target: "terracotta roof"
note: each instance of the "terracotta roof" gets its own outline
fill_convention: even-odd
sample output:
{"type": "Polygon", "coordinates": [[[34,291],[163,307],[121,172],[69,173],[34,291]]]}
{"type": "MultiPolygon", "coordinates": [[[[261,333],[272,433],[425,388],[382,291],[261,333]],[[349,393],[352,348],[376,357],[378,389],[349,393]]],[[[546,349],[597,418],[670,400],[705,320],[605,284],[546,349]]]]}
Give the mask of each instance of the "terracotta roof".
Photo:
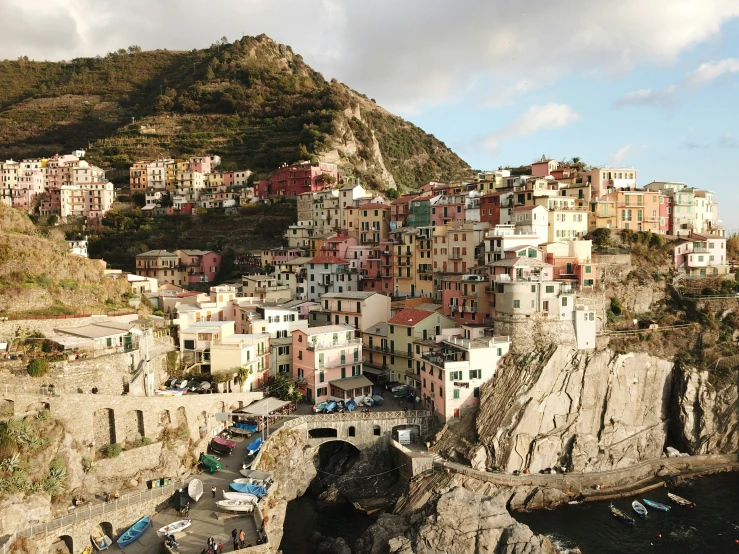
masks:
{"type": "Polygon", "coordinates": [[[391,201],[391,205],[395,205],[402,204],[410,202],[416,198],[418,198],[418,196],[414,195],[408,195],[406,196],[402,196],[396,199],[392,202],[391,201]]]}
{"type": "Polygon", "coordinates": [[[358,209],[370,209],[368,208],[377,209],[390,209],[390,205],[386,204],[382,204],[369,202],[358,206],[358,209]]]}
{"type": "Polygon", "coordinates": [[[401,325],[410,326],[418,323],[430,316],[435,315],[435,312],[421,310],[414,308],[406,308],[394,316],[388,323],[396,325],[401,325]]]}
{"type": "Polygon", "coordinates": [[[340,258],[327,256],[317,256],[311,259],[310,259],[308,263],[324,263],[345,264],[349,264],[348,261],[340,258]]]}
{"type": "Polygon", "coordinates": [[[175,296],[178,298],[183,298],[187,297],[198,296],[201,294],[206,294],[194,291],[186,291],[184,292],[179,293],[175,296]]]}

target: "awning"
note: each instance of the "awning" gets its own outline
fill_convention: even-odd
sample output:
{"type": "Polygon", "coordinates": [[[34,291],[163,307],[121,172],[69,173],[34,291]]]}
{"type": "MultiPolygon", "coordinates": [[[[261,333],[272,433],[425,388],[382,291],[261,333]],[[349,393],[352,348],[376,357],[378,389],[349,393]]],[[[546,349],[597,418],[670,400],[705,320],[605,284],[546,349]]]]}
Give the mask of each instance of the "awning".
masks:
{"type": "Polygon", "coordinates": [[[273,397],[269,397],[258,401],[246,407],[240,409],[238,412],[256,416],[265,416],[281,408],[290,404],[290,401],[283,401],[273,397]]]}
{"type": "Polygon", "coordinates": [[[329,382],[330,386],[331,386],[344,391],[352,391],[359,388],[368,387],[372,387],[373,383],[366,377],[362,375],[355,376],[329,382]]]}
{"type": "Polygon", "coordinates": [[[364,365],[363,368],[363,373],[367,373],[375,375],[385,375],[387,374],[387,370],[385,370],[364,365]]]}

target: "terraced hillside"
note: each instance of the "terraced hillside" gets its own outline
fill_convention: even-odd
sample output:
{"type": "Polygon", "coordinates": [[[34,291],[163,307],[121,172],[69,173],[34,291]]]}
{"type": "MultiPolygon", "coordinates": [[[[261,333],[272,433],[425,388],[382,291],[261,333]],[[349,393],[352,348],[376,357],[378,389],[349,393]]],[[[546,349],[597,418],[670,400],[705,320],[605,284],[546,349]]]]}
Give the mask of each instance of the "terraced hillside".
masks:
{"type": "Polygon", "coordinates": [[[162,154],[177,156],[218,153],[229,166],[252,169],[259,177],[272,171],[278,164],[314,157],[339,162],[346,173],[354,173],[379,189],[397,184],[410,190],[431,179],[446,180],[468,176],[470,167],[439,140],[376,105],[373,101],[334,80],[329,81],[305,64],[301,56],[263,35],[188,52],[123,50],[96,58],[82,58],[60,63],[21,60],[0,62],[0,156],[17,158],[65,152],[75,148],[88,148],[88,159],[108,169],[124,183],[127,166],[137,157],[162,154]]]}

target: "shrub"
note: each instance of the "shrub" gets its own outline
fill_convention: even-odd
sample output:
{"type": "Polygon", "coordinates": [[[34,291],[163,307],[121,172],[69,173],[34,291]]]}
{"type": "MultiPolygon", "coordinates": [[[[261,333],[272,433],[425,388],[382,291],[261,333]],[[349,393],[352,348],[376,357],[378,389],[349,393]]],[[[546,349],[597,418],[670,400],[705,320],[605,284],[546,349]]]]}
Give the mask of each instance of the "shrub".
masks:
{"type": "Polygon", "coordinates": [[[102,450],[106,457],[110,458],[114,458],[119,456],[123,450],[122,446],[118,443],[112,443],[103,448],[102,450]]]}
{"type": "Polygon", "coordinates": [[[95,470],[96,464],[96,462],[92,459],[87,457],[83,457],[81,461],[82,467],[85,474],[89,473],[95,470]]]}
{"type": "Polygon", "coordinates": [[[33,377],[43,377],[48,373],[49,367],[48,361],[44,359],[40,358],[33,359],[28,365],[27,370],[28,374],[33,377]]]}
{"type": "Polygon", "coordinates": [[[617,316],[620,315],[623,311],[623,307],[620,301],[616,297],[612,297],[610,301],[610,311],[614,313],[613,314],[617,316]]]}

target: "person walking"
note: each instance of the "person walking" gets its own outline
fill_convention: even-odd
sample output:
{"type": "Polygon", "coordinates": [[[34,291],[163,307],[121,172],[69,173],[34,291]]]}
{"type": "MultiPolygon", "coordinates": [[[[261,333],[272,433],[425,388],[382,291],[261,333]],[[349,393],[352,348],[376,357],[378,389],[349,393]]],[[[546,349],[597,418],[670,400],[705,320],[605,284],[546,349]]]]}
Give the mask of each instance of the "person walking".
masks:
{"type": "Polygon", "coordinates": [[[245,541],[246,537],[244,532],[242,528],[239,533],[239,540],[241,548],[244,548],[245,544],[245,541]]]}
{"type": "Polygon", "coordinates": [[[212,485],[211,490],[212,494],[212,498],[216,499],[216,492],[217,490],[216,485],[212,485]]]}
{"type": "Polygon", "coordinates": [[[185,516],[188,517],[189,517],[189,512],[190,506],[189,502],[187,502],[185,508],[185,516]]]}

